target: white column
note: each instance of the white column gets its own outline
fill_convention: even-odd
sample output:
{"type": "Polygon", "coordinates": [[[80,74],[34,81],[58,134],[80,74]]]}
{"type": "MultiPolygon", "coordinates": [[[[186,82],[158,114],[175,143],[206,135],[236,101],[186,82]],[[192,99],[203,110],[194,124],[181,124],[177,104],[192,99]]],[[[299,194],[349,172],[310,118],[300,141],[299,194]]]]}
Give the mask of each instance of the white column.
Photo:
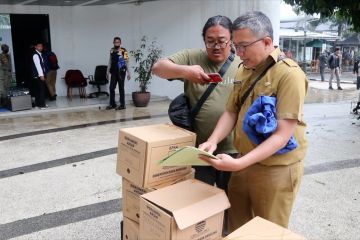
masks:
{"type": "Polygon", "coordinates": [[[279,45],[280,20],[280,6],[281,0],[253,0],[255,1],[245,0],[246,1],[239,0],[240,2],[244,2],[245,7],[246,11],[260,11],[264,13],[264,14],[268,16],[272,23],[273,29],[273,35],[274,39],[273,40],[275,45],[279,45]]]}

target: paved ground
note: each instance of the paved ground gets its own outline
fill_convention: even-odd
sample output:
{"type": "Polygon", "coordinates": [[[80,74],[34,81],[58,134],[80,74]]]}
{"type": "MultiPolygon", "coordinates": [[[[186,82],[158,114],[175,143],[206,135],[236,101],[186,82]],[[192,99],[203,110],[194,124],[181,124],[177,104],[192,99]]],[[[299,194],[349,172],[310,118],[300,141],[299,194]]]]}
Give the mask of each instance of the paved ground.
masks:
{"type": "MultiPolygon", "coordinates": [[[[96,106],[66,111],[45,111],[24,115],[0,115],[0,239],[120,239],[120,222],[122,218],[121,205],[121,177],[115,174],[117,137],[118,129],[125,127],[164,122],[168,122],[167,112],[168,100],[152,102],[147,108],[135,108],[131,106],[122,111],[104,111],[96,106]]],[[[305,163],[306,171],[294,209],[289,228],[311,239],[359,239],[360,209],[360,176],[359,172],[360,160],[360,120],[350,113],[350,101],[357,101],[358,93],[353,84],[344,84],[344,91],[328,91],[326,82],[311,81],[309,94],[306,101],[305,114],[308,125],[307,135],[310,144],[305,163]]]]}

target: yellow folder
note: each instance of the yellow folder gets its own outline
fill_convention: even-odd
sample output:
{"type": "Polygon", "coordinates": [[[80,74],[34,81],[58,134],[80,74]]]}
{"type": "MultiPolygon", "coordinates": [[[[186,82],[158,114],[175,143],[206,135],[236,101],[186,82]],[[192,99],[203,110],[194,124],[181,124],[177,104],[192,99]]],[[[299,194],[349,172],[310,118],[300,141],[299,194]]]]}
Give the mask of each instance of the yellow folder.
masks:
{"type": "Polygon", "coordinates": [[[200,156],[204,156],[210,158],[217,159],[217,157],[205,151],[203,151],[197,148],[189,146],[185,146],[185,147],[180,148],[173,153],[168,156],[160,161],[159,162],[160,165],[165,166],[184,166],[182,165],[191,166],[208,166],[209,164],[198,157],[200,156]]]}

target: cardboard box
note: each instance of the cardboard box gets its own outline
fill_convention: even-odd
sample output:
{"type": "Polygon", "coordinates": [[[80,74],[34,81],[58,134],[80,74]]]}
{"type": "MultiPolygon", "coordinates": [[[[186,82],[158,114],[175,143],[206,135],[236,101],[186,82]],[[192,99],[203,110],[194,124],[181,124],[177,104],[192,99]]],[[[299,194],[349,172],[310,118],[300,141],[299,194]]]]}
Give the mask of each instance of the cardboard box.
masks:
{"type": "Polygon", "coordinates": [[[305,240],[305,238],[299,235],[294,233],[289,230],[269,221],[259,217],[256,217],[241,227],[230,234],[222,240],[281,240],[305,240]]]}
{"type": "Polygon", "coordinates": [[[197,180],[187,180],[182,182],[145,194],[140,197],[140,239],[144,240],[148,239],[179,240],[187,239],[188,240],[216,240],[221,239],[223,223],[224,210],[231,206],[224,191],[197,180]]]}
{"type": "Polygon", "coordinates": [[[171,182],[167,182],[166,185],[162,185],[156,186],[152,188],[143,188],[138,186],[123,178],[122,185],[122,200],[123,216],[128,218],[138,223],[139,223],[140,213],[140,195],[159,189],[166,186],[170,185],[189,179],[193,179],[195,174],[195,170],[193,168],[190,173],[180,177],[171,182]]]}
{"type": "Polygon", "coordinates": [[[171,124],[157,124],[146,126],[121,129],[119,133],[117,167],[117,173],[131,182],[144,188],[147,188],[159,185],[177,178],[178,177],[190,173],[192,167],[188,166],[167,167],[158,165],[159,161],[166,157],[178,148],[185,146],[195,146],[196,135],[191,132],[175,126],[171,124]]]}
{"type": "Polygon", "coordinates": [[[121,240],[138,240],[139,238],[139,225],[138,223],[131,220],[125,217],[123,219],[123,239],[121,240]]]}

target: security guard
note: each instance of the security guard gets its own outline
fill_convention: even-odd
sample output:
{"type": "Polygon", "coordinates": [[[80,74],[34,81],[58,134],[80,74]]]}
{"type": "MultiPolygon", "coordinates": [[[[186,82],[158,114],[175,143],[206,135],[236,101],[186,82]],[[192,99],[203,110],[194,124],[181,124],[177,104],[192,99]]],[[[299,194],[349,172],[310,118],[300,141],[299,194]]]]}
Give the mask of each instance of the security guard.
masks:
{"type": "Polygon", "coordinates": [[[121,110],[126,108],[125,103],[125,92],[124,88],[125,82],[125,76],[127,72],[127,80],[131,80],[131,77],[128,65],[128,53],[126,49],[121,46],[121,37],[115,37],[113,41],[114,46],[115,47],[111,48],[107,70],[107,77],[110,78],[110,84],[109,88],[110,94],[110,101],[109,106],[106,107],[106,110],[116,109],[117,110],[121,110]],[[118,83],[119,87],[119,92],[120,98],[119,100],[120,104],[118,107],[115,101],[115,90],[118,83]]]}
{"type": "Polygon", "coordinates": [[[306,76],[298,65],[290,59],[280,60],[281,51],[273,45],[273,30],[269,18],[260,12],[249,12],[234,21],[233,41],[238,55],[243,61],[236,76],[233,90],[229,98],[226,109],[212,134],[206,142],[200,145],[201,149],[213,152],[216,148],[218,143],[235,127],[235,134],[234,145],[240,153],[239,157],[235,159],[225,154],[218,154],[218,160],[206,159],[211,165],[220,170],[233,171],[228,188],[231,205],[229,213],[229,230],[233,231],[250,220],[255,216],[259,216],[283,226],[287,227],[291,211],[303,174],[303,162],[307,147],[307,142],[305,138],[305,129],[306,125],[303,119],[303,107],[308,85],[306,76]],[[260,96],[276,96],[276,114],[277,128],[268,138],[258,145],[252,142],[244,131],[243,126],[245,115],[253,103],[260,96]],[[277,152],[286,146],[293,135],[297,143],[297,147],[287,153],[277,154],[277,152]],[[252,84],[262,73],[266,74],[254,85],[254,88],[244,101],[243,95],[252,84]],[[266,71],[271,64],[273,65],[266,71]]]}

